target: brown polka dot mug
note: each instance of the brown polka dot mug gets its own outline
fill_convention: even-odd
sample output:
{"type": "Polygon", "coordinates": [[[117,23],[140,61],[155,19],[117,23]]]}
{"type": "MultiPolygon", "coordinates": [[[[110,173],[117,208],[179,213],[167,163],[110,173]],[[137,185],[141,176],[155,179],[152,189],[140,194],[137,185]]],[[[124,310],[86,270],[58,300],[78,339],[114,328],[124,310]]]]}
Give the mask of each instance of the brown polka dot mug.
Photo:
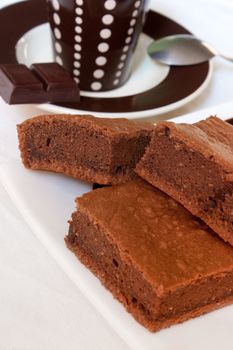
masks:
{"type": "Polygon", "coordinates": [[[64,66],[72,75],[82,90],[91,91],[105,91],[117,88],[123,85],[129,78],[133,53],[135,49],[139,35],[142,29],[142,24],[146,0],[48,0],[49,18],[52,34],[52,38],[56,62],[64,66]]]}

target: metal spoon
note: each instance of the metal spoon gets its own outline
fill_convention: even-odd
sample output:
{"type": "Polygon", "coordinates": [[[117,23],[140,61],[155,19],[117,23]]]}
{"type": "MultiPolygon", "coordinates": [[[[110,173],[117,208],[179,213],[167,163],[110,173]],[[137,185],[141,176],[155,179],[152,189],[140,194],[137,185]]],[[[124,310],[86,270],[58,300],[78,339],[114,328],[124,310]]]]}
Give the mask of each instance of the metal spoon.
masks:
{"type": "Polygon", "coordinates": [[[220,54],[217,50],[207,43],[199,39],[194,36],[186,34],[179,34],[165,37],[151,43],[148,47],[147,51],[150,56],[154,59],[164,64],[177,66],[192,65],[204,62],[216,56],[219,56],[229,61],[233,62],[233,58],[225,55],[220,54]]]}

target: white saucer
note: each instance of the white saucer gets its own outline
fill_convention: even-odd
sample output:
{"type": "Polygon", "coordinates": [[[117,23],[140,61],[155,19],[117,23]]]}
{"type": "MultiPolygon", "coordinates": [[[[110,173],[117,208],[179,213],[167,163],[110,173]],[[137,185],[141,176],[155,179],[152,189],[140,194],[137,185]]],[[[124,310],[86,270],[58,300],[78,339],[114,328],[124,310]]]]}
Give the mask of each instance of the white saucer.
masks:
{"type": "MultiPolygon", "coordinates": [[[[124,86],[114,90],[106,92],[89,92],[81,91],[81,96],[103,98],[111,98],[135,95],[149,90],[158,85],[166,79],[171,68],[155,62],[150,59],[146,53],[146,48],[151,39],[151,38],[142,33],[137,47],[132,67],[132,73],[130,78],[124,86]]],[[[35,62],[48,62],[53,61],[52,45],[49,25],[47,23],[36,27],[27,32],[18,42],[16,46],[16,53],[18,61],[29,66],[35,62]],[[43,50],[38,50],[38,47],[43,47],[43,50]]],[[[121,113],[107,113],[96,110],[96,111],[81,110],[68,108],[52,104],[40,104],[37,107],[45,111],[56,113],[87,113],[94,114],[97,116],[106,116],[111,117],[124,116],[129,119],[133,119],[154,116],[171,111],[172,110],[180,107],[197,97],[207,86],[210,80],[212,73],[212,65],[210,65],[208,73],[205,79],[199,87],[194,92],[183,98],[173,103],[157,108],[121,113]]]]}

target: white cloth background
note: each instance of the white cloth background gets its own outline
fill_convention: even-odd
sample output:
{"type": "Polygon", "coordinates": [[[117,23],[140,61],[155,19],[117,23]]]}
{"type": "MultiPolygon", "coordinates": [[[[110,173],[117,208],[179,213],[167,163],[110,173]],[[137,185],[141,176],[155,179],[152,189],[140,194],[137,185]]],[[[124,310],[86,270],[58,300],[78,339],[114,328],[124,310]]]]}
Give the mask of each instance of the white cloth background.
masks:
{"type": "MultiPolygon", "coordinates": [[[[0,185],[0,279],[1,283],[0,292],[0,350],[61,350],[69,349],[90,350],[94,349],[99,350],[118,349],[125,350],[130,349],[106,322],[60,269],[41,244],[34,236],[14,206],[1,184],[0,185]]],[[[205,39],[227,54],[233,55],[233,47],[232,43],[233,33],[233,0],[152,0],[153,7],[164,14],[175,19],[199,36],[205,39]]],[[[194,101],[178,110],[174,111],[163,117],[170,117],[193,111],[229,100],[233,100],[233,65],[216,58],[214,62],[214,74],[208,87],[203,94],[194,101]]],[[[33,106],[8,107],[0,98],[0,139],[7,138],[7,135],[1,135],[1,114],[7,114],[10,119],[17,122],[22,118],[30,117],[41,112],[33,106]]],[[[0,7],[12,2],[8,0],[0,0],[0,7]]]]}

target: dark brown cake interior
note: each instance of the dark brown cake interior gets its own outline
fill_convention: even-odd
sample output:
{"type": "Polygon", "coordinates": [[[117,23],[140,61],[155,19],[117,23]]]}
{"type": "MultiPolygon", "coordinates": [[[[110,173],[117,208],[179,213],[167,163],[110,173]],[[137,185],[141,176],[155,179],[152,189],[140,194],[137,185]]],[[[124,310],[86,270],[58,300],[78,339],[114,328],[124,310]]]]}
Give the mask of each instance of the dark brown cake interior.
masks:
{"type": "Polygon", "coordinates": [[[70,120],[70,122],[58,119],[52,123],[42,121],[41,123],[32,124],[28,127],[26,139],[25,143],[25,147],[28,151],[28,164],[31,168],[34,163],[55,162],[65,164],[83,165],[94,169],[98,166],[98,170],[105,169],[109,170],[111,161],[110,156],[110,144],[104,135],[98,130],[92,130],[86,126],[81,127],[70,120]]]}

